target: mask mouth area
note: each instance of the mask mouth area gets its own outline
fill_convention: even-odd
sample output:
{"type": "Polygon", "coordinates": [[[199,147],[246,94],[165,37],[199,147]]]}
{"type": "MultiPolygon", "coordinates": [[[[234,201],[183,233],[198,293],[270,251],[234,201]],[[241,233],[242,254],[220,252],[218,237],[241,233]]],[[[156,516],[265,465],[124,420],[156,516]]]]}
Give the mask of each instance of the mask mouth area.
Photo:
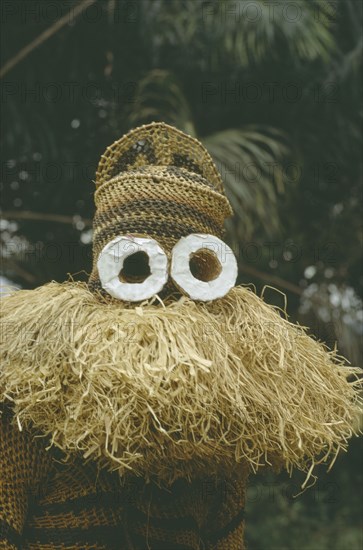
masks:
{"type": "Polygon", "coordinates": [[[138,251],[133,254],[125,258],[123,266],[119,274],[119,278],[120,282],[125,283],[142,283],[149,277],[151,273],[149,261],[149,257],[147,253],[143,251],[138,251]]]}
{"type": "Polygon", "coordinates": [[[213,251],[206,249],[200,249],[190,255],[189,264],[191,274],[197,279],[203,282],[209,282],[214,280],[218,278],[221,273],[222,269],[221,264],[215,253],[213,251]]]}

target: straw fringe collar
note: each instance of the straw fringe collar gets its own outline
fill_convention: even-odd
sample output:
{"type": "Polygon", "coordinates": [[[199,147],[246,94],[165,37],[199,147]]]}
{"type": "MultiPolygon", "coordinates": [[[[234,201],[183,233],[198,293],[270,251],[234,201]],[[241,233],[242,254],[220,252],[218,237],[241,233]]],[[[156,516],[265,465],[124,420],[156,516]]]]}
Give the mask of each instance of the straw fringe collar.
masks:
{"type": "Polygon", "coordinates": [[[276,460],[290,471],[294,467],[308,471],[315,463],[334,459],[339,449],[345,449],[349,438],[356,432],[355,423],[360,408],[357,387],[358,369],[346,366],[343,360],[307,335],[302,327],[293,325],[246,287],[237,287],[222,299],[204,305],[185,298],[167,305],[148,302],[137,307],[128,307],[114,300],[107,300],[90,292],[85,284],[70,282],[61,284],[53,282],[34,290],[17,292],[3,300],[1,318],[4,336],[0,346],[0,402],[12,403],[15,418],[20,428],[32,425],[51,438],[51,443],[71,455],[77,452],[123,474],[130,470],[136,474],[169,482],[179,477],[190,477],[202,471],[232,470],[242,461],[255,470],[276,460]]]}

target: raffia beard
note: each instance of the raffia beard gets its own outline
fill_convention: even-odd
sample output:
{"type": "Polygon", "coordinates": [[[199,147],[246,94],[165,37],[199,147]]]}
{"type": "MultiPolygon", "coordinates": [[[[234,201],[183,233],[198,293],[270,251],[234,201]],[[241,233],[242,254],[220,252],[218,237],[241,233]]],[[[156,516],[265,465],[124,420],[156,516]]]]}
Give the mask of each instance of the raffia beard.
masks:
{"type": "Polygon", "coordinates": [[[357,387],[358,369],[346,366],[341,358],[307,335],[304,328],[292,324],[281,316],[278,310],[266,304],[250,288],[236,287],[224,298],[208,303],[197,303],[185,298],[167,304],[150,301],[135,307],[128,306],[93,293],[82,283],[69,282],[61,284],[54,282],[30,291],[19,291],[3,300],[1,317],[4,336],[0,346],[0,401],[12,403],[15,418],[20,427],[34,426],[68,455],[81,453],[85,459],[96,460],[123,475],[128,472],[169,482],[179,477],[191,477],[197,473],[232,470],[242,463],[247,464],[255,471],[262,466],[277,462],[289,470],[295,467],[308,471],[314,464],[334,458],[356,431],[356,419],[360,409],[357,387]]]}

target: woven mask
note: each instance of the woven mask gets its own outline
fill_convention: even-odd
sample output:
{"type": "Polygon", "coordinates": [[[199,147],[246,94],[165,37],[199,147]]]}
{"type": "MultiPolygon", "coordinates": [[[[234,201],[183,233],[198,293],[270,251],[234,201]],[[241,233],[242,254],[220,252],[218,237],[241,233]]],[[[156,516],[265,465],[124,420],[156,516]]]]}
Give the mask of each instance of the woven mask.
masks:
{"type": "Polygon", "coordinates": [[[237,274],[237,266],[233,253],[222,240],[224,219],[232,214],[232,209],[225,195],[221,178],[209,154],[199,141],[163,123],[154,123],[135,129],[108,147],[102,156],[97,171],[95,201],[97,210],[94,221],[93,267],[89,282],[91,289],[105,291],[115,298],[136,301],[160,292],[164,295],[177,289],[195,299],[206,300],[223,297],[234,284],[237,274]]]}
{"type": "Polygon", "coordinates": [[[136,305],[110,298],[99,277],[99,262],[105,249],[116,238],[129,238],[152,239],[167,258],[167,286],[172,275],[174,257],[182,263],[186,241],[192,235],[220,239],[223,234],[223,221],[231,212],[220,178],[210,157],[199,142],[164,124],[152,124],[136,129],[109,147],[101,159],[96,178],[96,215],[94,225],[94,263],[89,285],[74,281],[46,284],[34,290],[22,290],[5,299],[1,309],[1,322],[11,333],[0,342],[0,402],[11,401],[19,427],[34,426],[43,434],[51,434],[51,442],[70,456],[77,453],[123,475],[130,472],[162,483],[170,483],[178,478],[192,479],[200,475],[230,475],[243,470],[245,463],[252,470],[278,463],[289,471],[296,467],[310,474],[315,464],[335,458],[340,449],[345,449],[355,428],[359,408],[358,369],[346,366],[341,358],[310,337],[303,327],[291,323],[250,289],[237,285],[220,299],[196,301],[187,296],[161,303],[153,300],[136,305]]]}

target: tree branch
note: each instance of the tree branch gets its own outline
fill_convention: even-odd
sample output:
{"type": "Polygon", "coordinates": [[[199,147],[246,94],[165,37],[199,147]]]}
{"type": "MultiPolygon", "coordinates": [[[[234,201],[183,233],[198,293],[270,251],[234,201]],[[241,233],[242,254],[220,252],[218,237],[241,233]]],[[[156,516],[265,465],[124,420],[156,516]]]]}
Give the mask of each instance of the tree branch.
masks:
{"type": "Polygon", "coordinates": [[[36,276],[31,273],[27,271],[16,262],[13,260],[6,258],[2,258],[2,262],[8,267],[9,271],[12,271],[23,280],[32,285],[36,284],[37,280],[36,276]]]}
{"type": "MultiPolygon", "coordinates": [[[[66,224],[70,225],[74,225],[75,221],[73,216],[60,215],[56,214],[39,213],[30,211],[5,211],[1,213],[1,217],[5,219],[20,220],[26,220],[47,221],[66,224]]],[[[87,226],[92,226],[92,220],[88,219],[80,218],[80,222],[81,221],[87,226]]]]}
{"type": "Polygon", "coordinates": [[[70,21],[70,14],[72,14],[72,18],[74,19],[79,16],[82,12],[98,0],[84,0],[57,21],[23,48],[1,67],[0,72],[0,79],[4,76],[12,69],[23,59],[29,55],[34,50],[62,28],[70,21]]]}
{"type": "Polygon", "coordinates": [[[295,294],[300,296],[303,294],[303,290],[298,286],[277,276],[264,272],[260,271],[253,267],[244,265],[245,266],[241,266],[239,270],[240,272],[249,274],[265,282],[268,282],[281,287],[295,294]]]}

